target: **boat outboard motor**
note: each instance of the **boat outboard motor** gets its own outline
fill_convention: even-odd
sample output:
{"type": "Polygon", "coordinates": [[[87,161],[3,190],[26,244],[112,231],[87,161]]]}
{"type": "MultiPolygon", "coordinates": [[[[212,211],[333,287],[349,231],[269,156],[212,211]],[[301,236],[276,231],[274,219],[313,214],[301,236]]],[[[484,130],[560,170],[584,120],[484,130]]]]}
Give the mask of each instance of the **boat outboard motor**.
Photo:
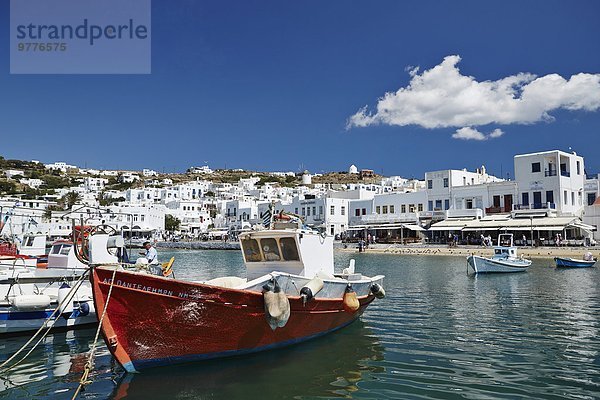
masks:
{"type": "Polygon", "coordinates": [[[382,286],[377,283],[373,283],[371,286],[370,290],[376,298],[380,299],[385,297],[385,291],[382,286]]]}
{"type": "Polygon", "coordinates": [[[284,327],[289,319],[290,313],[290,304],[288,299],[284,292],[281,289],[276,279],[272,279],[272,286],[270,282],[263,286],[263,296],[264,300],[265,316],[270,327],[274,330],[279,327],[284,327]]]}
{"type": "Polygon", "coordinates": [[[316,277],[311,280],[304,286],[300,289],[300,295],[302,299],[304,306],[309,301],[313,299],[319,291],[323,288],[324,284],[323,279],[316,277]]]}

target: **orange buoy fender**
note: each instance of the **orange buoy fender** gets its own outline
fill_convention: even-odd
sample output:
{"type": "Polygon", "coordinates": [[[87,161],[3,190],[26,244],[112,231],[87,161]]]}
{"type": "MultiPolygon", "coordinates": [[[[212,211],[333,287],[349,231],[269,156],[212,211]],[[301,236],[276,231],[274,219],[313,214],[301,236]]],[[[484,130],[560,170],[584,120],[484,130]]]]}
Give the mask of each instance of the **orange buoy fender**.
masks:
{"type": "Polygon", "coordinates": [[[346,312],[353,313],[359,309],[360,305],[357,296],[355,292],[349,284],[345,291],[343,299],[343,307],[346,312]]]}
{"type": "Polygon", "coordinates": [[[263,286],[263,292],[265,315],[267,322],[273,331],[274,329],[284,327],[289,319],[290,313],[290,304],[287,297],[278,284],[277,280],[273,280],[273,284],[268,283],[263,286]]]}

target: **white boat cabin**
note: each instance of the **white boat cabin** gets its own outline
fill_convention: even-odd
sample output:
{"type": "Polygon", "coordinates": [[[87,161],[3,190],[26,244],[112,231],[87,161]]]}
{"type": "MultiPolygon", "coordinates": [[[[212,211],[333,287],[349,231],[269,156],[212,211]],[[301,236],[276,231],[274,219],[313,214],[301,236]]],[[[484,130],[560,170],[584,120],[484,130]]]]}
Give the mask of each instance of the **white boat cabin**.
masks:
{"type": "Polygon", "coordinates": [[[25,235],[22,242],[19,250],[19,254],[23,255],[32,256],[40,256],[45,254],[46,250],[46,235],[25,235]]]}
{"type": "Polygon", "coordinates": [[[75,248],[72,242],[63,240],[60,240],[53,243],[53,244],[48,255],[48,263],[47,268],[82,268],[84,269],[88,267],[78,260],[75,254],[75,248]]]}
{"type": "Polygon", "coordinates": [[[254,231],[244,233],[239,236],[244,260],[247,270],[247,280],[252,280],[275,271],[312,278],[319,272],[332,276],[334,272],[333,251],[333,238],[329,236],[324,236],[315,231],[294,229],[275,229],[273,230],[254,231]]]}
{"type": "Polygon", "coordinates": [[[496,259],[501,258],[517,258],[517,248],[513,244],[513,234],[500,234],[498,238],[498,246],[494,247],[494,254],[492,258],[496,259]]]}

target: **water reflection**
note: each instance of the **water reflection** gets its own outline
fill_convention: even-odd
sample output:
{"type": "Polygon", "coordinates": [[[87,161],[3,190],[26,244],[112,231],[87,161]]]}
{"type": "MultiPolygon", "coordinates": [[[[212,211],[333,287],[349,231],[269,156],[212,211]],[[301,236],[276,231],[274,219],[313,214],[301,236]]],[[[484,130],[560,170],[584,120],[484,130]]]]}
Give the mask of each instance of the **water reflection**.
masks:
{"type": "MultiPolygon", "coordinates": [[[[290,348],[241,357],[150,370],[134,375],[126,375],[110,356],[104,344],[100,344],[92,383],[80,398],[184,399],[287,398],[407,398],[446,399],[450,398],[497,399],[533,398],[537,399],[596,398],[600,390],[600,300],[598,291],[600,268],[577,270],[555,270],[549,261],[536,261],[525,274],[467,276],[464,257],[422,257],[337,253],[335,257],[337,270],[347,265],[350,258],[356,258],[357,270],[368,275],[385,274],[386,299],[373,303],[359,321],[333,334],[290,348]]],[[[77,385],[95,330],[89,330],[50,335],[25,363],[0,380],[0,399],[70,399],[77,385]]],[[[244,269],[238,252],[172,252],[176,257],[176,275],[207,280],[223,273],[234,275],[244,269]]],[[[5,359],[28,339],[0,339],[0,360],[5,359]]]]}
{"type": "Polygon", "coordinates": [[[372,363],[383,359],[383,348],[369,330],[362,322],[358,321],[344,329],[324,337],[289,348],[240,357],[209,361],[178,366],[146,370],[141,374],[127,374],[122,377],[111,397],[115,399],[182,398],[218,399],[245,398],[297,398],[321,396],[345,396],[357,391],[361,381],[366,380],[375,369],[372,363]]]}

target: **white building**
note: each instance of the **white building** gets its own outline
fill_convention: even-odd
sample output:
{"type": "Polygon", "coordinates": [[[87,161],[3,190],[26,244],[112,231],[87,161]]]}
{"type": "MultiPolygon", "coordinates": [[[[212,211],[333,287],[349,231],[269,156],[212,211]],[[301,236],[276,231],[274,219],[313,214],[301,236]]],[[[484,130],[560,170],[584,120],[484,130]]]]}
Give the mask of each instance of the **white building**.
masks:
{"type": "Polygon", "coordinates": [[[312,177],[308,170],[307,172],[306,170],[305,170],[302,175],[302,184],[305,185],[311,185],[312,183],[312,177]]]}
{"type": "Polygon", "coordinates": [[[208,167],[210,166],[206,165],[205,166],[197,167],[192,167],[188,169],[188,172],[194,174],[212,174],[213,172],[213,170],[208,167]]]}
{"type": "Polygon", "coordinates": [[[167,213],[179,219],[180,221],[180,232],[195,235],[202,233],[206,233],[208,230],[208,226],[213,223],[210,214],[210,208],[208,203],[204,203],[199,200],[179,200],[166,203],[167,213]]]}
{"type": "Polygon", "coordinates": [[[94,192],[98,192],[103,190],[108,182],[108,179],[102,178],[86,177],[82,185],[86,190],[94,192]]]}
{"type": "Polygon", "coordinates": [[[558,150],[518,155],[514,157],[515,180],[518,184],[519,196],[517,210],[555,210],[560,215],[575,215],[580,216],[583,210],[584,202],[584,185],[585,181],[584,168],[584,158],[574,153],[568,153],[558,150]]]}
{"type": "Polygon", "coordinates": [[[143,169],[142,171],[142,175],[145,177],[158,176],[158,172],[155,171],[150,169],[143,169]]]}
{"type": "Polygon", "coordinates": [[[140,179],[139,175],[136,174],[131,172],[124,172],[119,175],[118,180],[121,183],[132,183],[140,179]]]}
{"type": "Polygon", "coordinates": [[[293,198],[291,203],[282,205],[284,210],[298,215],[302,217],[307,225],[324,231],[330,235],[336,235],[344,232],[348,229],[349,198],[343,198],[340,194],[345,192],[331,192],[329,196],[318,197],[314,195],[309,194],[297,196],[293,198]],[[338,195],[337,198],[332,196],[338,195]]]}
{"type": "Polygon", "coordinates": [[[44,182],[40,179],[36,179],[32,178],[30,179],[26,178],[20,179],[20,183],[28,186],[31,188],[36,189],[40,187],[44,182]]]}
{"type": "Polygon", "coordinates": [[[348,172],[350,174],[358,174],[358,170],[356,166],[354,164],[349,167],[348,172]]]}
{"type": "Polygon", "coordinates": [[[50,164],[46,164],[45,167],[46,169],[55,170],[61,171],[62,173],[66,173],[67,171],[74,170],[78,171],[80,169],[76,166],[67,164],[64,162],[57,162],[50,164]]]}
{"type": "Polygon", "coordinates": [[[586,179],[584,186],[584,193],[585,191],[584,197],[585,205],[592,205],[599,196],[600,198],[600,173],[594,178],[586,179]]]}
{"type": "Polygon", "coordinates": [[[427,211],[443,211],[453,208],[452,195],[453,188],[503,181],[501,179],[487,174],[484,166],[483,166],[475,172],[470,172],[465,169],[461,170],[445,170],[429,172],[425,174],[426,189],[427,195],[427,211]]]}
{"type": "Polygon", "coordinates": [[[5,176],[9,179],[11,179],[16,176],[24,176],[24,171],[22,170],[5,170],[5,176]]]}

